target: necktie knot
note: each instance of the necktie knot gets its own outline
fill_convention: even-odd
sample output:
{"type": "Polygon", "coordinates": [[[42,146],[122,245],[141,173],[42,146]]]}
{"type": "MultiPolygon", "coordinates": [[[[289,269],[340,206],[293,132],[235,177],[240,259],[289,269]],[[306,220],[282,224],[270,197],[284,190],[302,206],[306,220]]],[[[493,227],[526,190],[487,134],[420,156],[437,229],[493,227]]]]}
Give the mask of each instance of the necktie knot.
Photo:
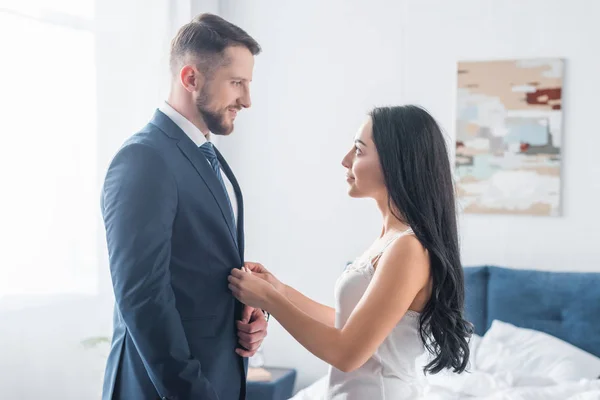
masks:
{"type": "Polygon", "coordinates": [[[217,168],[219,165],[218,160],[213,144],[209,142],[207,142],[202,145],[199,148],[204,155],[207,159],[213,168],[217,168]]]}

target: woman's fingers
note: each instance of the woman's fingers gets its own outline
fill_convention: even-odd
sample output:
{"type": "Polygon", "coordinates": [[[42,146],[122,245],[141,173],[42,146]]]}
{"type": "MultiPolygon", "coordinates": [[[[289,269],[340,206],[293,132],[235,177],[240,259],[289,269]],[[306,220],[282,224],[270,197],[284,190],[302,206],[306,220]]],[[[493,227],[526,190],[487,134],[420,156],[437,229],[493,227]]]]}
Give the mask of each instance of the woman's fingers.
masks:
{"type": "Polygon", "coordinates": [[[235,297],[238,298],[240,294],[239,292],[240,292],[238,288],[234,285],[233,284],[229,284],[228,287],[235,297]]]}
{"type": "Polygon", "coordinates": [[[231,275],[238,278],[242,278],[244,276],[245,272],[240,269],[236,268],[235,268],[231,270],[231,275]]]}
{"type": "Polygon", "coordinates": [[[241,279],[231,275],[227,277],[229,278],[228,279],[229,283],[234,284],[234,285],[239,286],[241,283],[241,279]]]}

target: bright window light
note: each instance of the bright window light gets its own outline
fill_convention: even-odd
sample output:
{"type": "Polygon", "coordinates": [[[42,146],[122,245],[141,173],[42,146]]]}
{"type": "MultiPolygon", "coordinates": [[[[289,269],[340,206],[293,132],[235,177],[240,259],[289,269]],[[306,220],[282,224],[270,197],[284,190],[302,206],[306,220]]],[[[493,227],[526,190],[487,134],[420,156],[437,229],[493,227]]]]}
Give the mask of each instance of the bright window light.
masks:
{"type": "Polygon", "coordinates": [[[0,48],[3,56],[0,65],[0,121],[2,128],[0,151],[0,181],[3,187],[0,204],[0,298],[16,295],[36,295],[95,292],[97,280],[97,224],[99,209],[99,195],[96,184],[96,95],[95,40],[93,31],[64,26],[31,13],[42,10],[88,17],[93,14],[93,1],[72,0],[10,1],[0,0],[0,48]]]}

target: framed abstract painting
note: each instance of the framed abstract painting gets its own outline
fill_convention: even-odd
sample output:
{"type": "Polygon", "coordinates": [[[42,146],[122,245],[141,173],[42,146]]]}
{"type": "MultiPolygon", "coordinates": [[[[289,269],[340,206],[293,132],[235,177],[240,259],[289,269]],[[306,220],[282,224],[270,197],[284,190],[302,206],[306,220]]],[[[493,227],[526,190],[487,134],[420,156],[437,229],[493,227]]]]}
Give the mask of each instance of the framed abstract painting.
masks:
{"type": "Polygon", "coordinates": [[[562,98],[564,59],[525,59],[517,60],[458,62],[456,130],[456,166],[455,170],[459,202],[464,213],[487,214],[506,214],[548,216],[559,216],[561,203],[561,144],[563,139],[562,124],[562,98]]]}

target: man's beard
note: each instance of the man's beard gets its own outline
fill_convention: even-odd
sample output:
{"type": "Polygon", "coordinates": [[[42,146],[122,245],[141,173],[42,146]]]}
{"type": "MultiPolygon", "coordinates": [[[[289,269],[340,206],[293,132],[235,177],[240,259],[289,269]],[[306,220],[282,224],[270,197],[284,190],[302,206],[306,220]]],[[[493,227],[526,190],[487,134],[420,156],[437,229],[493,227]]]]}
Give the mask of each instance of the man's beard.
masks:
{"type": "Polygon", "coordinates": [[[207,127],[211,133],[218,135],[229,135],[234,129],[233,123],[227,124],[225,119],[227,111],[227,109],[220,113],[218,112],[209,110],[208,105],[210,98],[207,92],[206,84],[202,89],[199,97],[197,98],[196,105],[198,111],[202,117],[207,127]]]}

